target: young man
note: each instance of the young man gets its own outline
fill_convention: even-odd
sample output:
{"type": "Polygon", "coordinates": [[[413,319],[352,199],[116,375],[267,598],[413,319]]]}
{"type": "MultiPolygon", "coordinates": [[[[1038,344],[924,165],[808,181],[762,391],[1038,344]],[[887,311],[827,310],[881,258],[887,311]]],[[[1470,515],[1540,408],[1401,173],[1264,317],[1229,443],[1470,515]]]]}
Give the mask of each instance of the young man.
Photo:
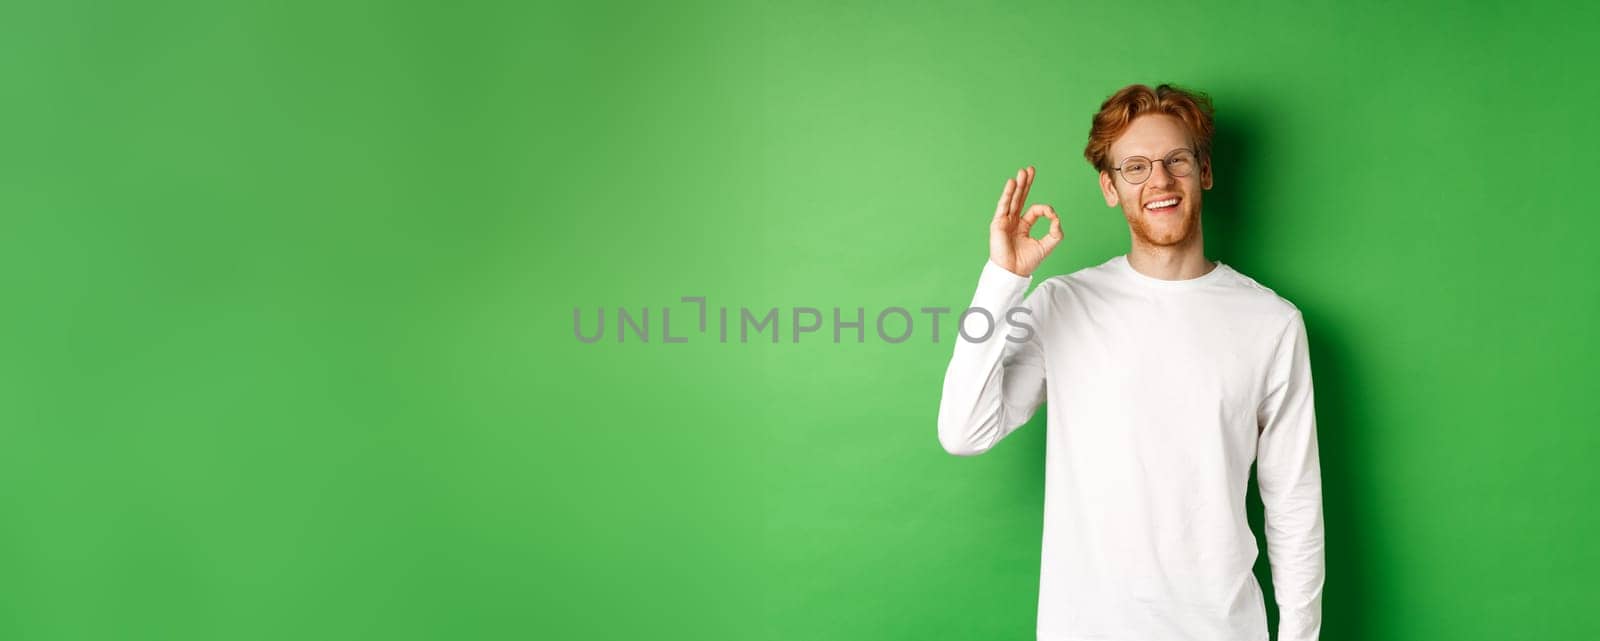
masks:
{"type": "MultiPolygon", "coordinates": [[[[1265,510],[1269,562],[1280,615],[1279,641],[1309,641],[1319,638],[1324,567],[1321,484],[1307,336],[1300,310],[1268,287],[1203,254],[1202,191],[1211,188],[1212,107],[1207,96],[1169,86],[1130,85],[1108,98],[1094,118],[1085,156],[1096,169],[1107,206],[1120,206],[1130,228],[1131,250],[1092,267],[1046,279],[1024,299],[1035,269],[1064,236],[1051,206],[1037,203],[1021,214],[1035,171],[1028,166],[1006,182],[990,226],[990,252],[971,305],[989,311],[995,328],[987,341],[956,340],[943,387],[938,423],[939,442],[953,455],[982,454],[1031,418],[1039,404],[1048,400],[1044,521],[1037,629],[1040,641],[1267,641],[1263,594],[1251,571],[1258,552],[1245,509],[1250,465],[1254,460],[1265,510]],[[1040,217],[1050,218],[1050,234],[1035,240],[1028,231],[1040,217]]],[[[970,314],[966,334],[977,337],[990,329],[980,314],[970,314]]]]}

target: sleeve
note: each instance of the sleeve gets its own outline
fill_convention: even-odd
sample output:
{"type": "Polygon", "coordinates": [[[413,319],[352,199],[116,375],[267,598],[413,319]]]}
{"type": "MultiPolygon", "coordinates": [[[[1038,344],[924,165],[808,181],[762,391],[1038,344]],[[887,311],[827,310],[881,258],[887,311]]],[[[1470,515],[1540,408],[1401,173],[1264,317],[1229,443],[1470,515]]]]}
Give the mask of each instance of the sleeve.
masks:
{"type": "Polygon", "coordinates": [[[976,456],[989,450],[1000,440],[1029,420],[1045,397],[1045,372],[1038,325],[1038,304],[1044,295],[1042,286],[1024,301],[1024,294],[1031,280],[988,261],[982,270],[971,307],[987,311],[993,323],[977,312],[957,318],[958,327],[964,323],[967,337],[980,338],[992,324],[993,331],[986,340],[970,341],[958,334],[944,380],[938,416],[938,438],[946,451],[957,456],[976,456]],[[1030,313],[1017,313],[1015,318],[1029,327],[1014,326],[1011,308],[1022,306],[1030,313]]]}
{"type": "Polygon", "coordinates": [[[1316,641],[1320,633],[1325,566],[1321,480],[1309,351],[1302,313],[1296,310],[1280,337],[1271,367],[1264,398],[1258,412],[1257,477],[1265,511],[1265,526],[1272,581],[1280,614],[1278,641],[1316,641]]]}

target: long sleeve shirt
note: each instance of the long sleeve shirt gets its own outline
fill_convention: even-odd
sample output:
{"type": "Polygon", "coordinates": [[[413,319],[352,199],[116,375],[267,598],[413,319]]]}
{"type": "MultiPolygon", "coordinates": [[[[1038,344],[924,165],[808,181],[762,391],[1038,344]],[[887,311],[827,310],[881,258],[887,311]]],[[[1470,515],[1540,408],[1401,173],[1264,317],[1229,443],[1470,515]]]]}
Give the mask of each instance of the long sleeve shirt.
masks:
{"type": "Polygon", "coordinates": [[[1046,279],[1024,299],[1032,278],[1014,274],[990,261],[983,267],[971,305],[990,312],[965,314],[944,381],[938,419],[938,440],[951,455],[982,455],[1046,406],[1045,495],[1037,626],[1039,641],[1267,641],[1263,593],[1251,570],[1259,552],[1245,510],[1252,461],[1264,505],[1268,558],[1280,616],[1279,641],[1312,641],[1319,637],[1325,564],[1320,471],[1307,334],[1298,307],[1222,262],[1201,277],[1165,280],[1137,272],[1121,254],[1099,265],[1046,279]]]}

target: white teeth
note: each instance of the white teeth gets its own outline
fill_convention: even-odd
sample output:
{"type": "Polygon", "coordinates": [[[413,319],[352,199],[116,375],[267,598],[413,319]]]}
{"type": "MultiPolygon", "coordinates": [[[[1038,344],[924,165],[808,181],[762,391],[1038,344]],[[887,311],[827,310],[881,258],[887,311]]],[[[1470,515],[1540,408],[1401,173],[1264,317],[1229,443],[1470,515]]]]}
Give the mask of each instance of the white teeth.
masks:
{"type": "Polygon", "coordinates": [[[1157,208],[1174,205],[1178,202],[1178,198],[1172,198],[1164,200],[1153,202],[1147,205],[1147,208],[1157,208]]]}

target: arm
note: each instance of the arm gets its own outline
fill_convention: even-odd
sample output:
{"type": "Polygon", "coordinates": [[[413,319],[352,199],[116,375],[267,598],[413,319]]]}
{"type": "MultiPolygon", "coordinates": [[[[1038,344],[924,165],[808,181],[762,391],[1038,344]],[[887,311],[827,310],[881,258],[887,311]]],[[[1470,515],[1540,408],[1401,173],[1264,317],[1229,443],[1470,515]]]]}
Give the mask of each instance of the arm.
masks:
{"type": "Polygon", "coordinates": [[[1297,310],[1282,333],[1268,378],[1267,393],[1258,412],[1260,433],[1257,448],[1257,478],[1265,509],[1265,525],[1272,578],[1280,613],[1278,641],[1315,641],[1320,636],[1321,602],[1325,572],[1322,500],[1312,379],[1307,338],[1302,314],[1297,310]]]}
{"type": "MultiPolygon", "coordinates": [[[[1043,293],[1038,290],[1023,303],[1023,296],[1032,278],[1013,274],[990,260],[984,266],[971,307],[984,309],[994,317],[993,332],[986,340],[971,343],[957,334],[953,354],[946,371],[938,416],[938,437],[944,449],[953,455],[970,456],[982,454],[1029,419],[1045,398],[1045,374],[1039,336],[1036,309],[1043,293]],[[1011,315],[1008,310],[1021,305],[1032,313],[1011,315]],[[1033,327],[1031,331],[1008,322],[1009,317],[1033,327]],[[1028,338],[1023,342],[1015,342],[1008,338],[1028,338]]],[[[968,319],[966,334],[975,337],[984,336],[987,320],[975,312],[968,319]]]]}
{"type": "MultiPolygon", "coordinates": [[[[993,333],[981,342],[968,342],[959,335],[945,376],[938,417],[938,437],[944,449],[954,455],[973,456],[985,452],[1006,435],[1027,421],[1044,398],[1044,369],[1037,324],[1038,302],[1048,293],[1039,291],[1023,301],[1032,273],[1063,238],[1059,218],[1049,204],[1034,204],[1024,216],[1022,208],[1034,177],[1034,168],[1027,166],[1006,182],[989,225],[990,257],[981,274],[971,307],[986,310],[992,318],[993,333]],[[1041,218],[1051,219],[1050,231],[1042,238],[1031,238],[1030,229],[1041,218]],[[1009,314],[1019,303],[1033,314],[1009,314]],[[1014,327],[1012,318],[1030,327],[1014,327]],[[1018,343],[1007,338],[1028,339],[1018,343]]],[[[985,336],[984,317],[976,313],[966,317],[967,336],[985,336]]]]}

